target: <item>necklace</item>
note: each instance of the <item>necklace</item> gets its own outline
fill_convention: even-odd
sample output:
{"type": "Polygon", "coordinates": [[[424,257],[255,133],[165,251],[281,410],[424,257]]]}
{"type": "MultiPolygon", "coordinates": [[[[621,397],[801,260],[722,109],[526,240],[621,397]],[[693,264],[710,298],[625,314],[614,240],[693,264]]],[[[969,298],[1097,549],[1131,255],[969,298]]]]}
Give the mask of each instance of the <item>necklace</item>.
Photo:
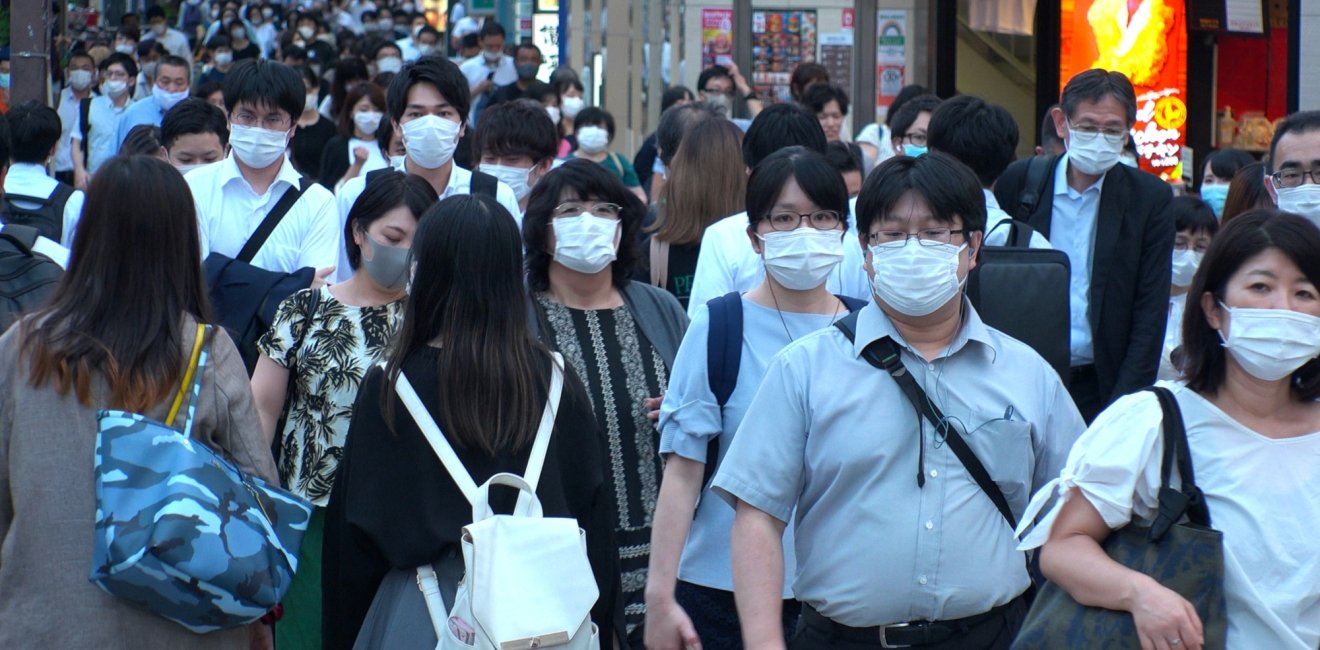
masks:
{"type": "MultiPolygon", "coordinates": [[[[777,300],[777,296],[774,291],[773,284],[767,283],[769,289],[774,303],[776,312],[780,320],[786,334],[792,343],[795,339],[788,327],[782,311],[777,300]]],[[[831,322],[837,320],[839,309],[842,304],[836,296],[834,299],[835,304],[834,311],[831,316],[831,322]]]]}

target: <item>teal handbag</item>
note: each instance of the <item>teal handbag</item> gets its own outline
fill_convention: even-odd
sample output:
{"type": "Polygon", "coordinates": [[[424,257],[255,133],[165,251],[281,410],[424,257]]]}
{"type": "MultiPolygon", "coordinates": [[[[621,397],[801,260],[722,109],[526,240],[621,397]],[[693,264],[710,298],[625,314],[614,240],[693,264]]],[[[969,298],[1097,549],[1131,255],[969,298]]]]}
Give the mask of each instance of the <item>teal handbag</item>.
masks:
{"type": "MultiPolygon", "coordinates": [[[[1158,514],[1149,528],[1132,524],[1113,532],[1102,545],[1107,555],[1124,566],[1145,574],[1188,600],[1195,608],[1204,628],[1204,650],[1222,650],[1226,645],[1227,628],[1222,533],[1212,528],[1204,496],[1196,485],[1181,412],[1173,395],[1166,388],[1152,387],[1163,409],[1163,452],[1158,514]],[[1181,483],[1179,489],[1170,488],[1171,469],[1176,459],[1181,483]],[[1188,521],[1180,522],[1185,513],[1188,521]]],[[[1140,649],[1140,643],[1131,613],[1081,605],[1055,583],[1047,582],[1040,590],[1011,649],[1016,650],[1042,650],[1063,648],[1112,649],[1140,649]]]]}
{"type": "Polygon", "coordinates": [[[90,580],[106,592],[137,604],[200,634],[256,621],[281,601],[295,574],[300,546],[311,514],[311,503],[245,472],[191,435],[193,417],[208,352],[203,348],[204,326],[199,325],[192,359],[166,425],[141,415],[117,410],[100,410],[95,460],[96,523],[90,580]],[[190,397],[182,431],[171,427],[186,395],[190,397]]]}

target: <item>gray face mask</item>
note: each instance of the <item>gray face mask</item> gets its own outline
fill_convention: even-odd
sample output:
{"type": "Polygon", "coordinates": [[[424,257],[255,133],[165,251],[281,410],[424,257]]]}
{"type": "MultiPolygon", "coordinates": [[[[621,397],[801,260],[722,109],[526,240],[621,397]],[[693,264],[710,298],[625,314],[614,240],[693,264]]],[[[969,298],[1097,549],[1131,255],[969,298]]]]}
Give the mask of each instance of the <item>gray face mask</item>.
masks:
{"type": "Polygon", "coordinates": [[[410,267],[410,249],[401,247],[389,246],[377,242],[368,234],[361,259],[361,265],[375,282],[383,288],[392,291],[403,289],[408,284],[410,267]],[[367,246],[371,249],[372,256],[369,260],[365,254],[367,246]]]}

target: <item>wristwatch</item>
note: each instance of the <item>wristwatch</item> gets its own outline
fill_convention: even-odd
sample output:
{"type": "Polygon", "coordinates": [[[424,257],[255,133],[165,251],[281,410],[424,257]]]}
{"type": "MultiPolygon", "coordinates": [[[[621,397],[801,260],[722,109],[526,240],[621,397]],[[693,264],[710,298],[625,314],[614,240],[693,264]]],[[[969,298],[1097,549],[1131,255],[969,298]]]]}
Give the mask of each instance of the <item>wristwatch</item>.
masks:
{"type": "Polygon", "coordinates": [[[747,93],[744,97],[744,101],[751,101],[759,99],[758,93],[753,89],[747,93]]]}

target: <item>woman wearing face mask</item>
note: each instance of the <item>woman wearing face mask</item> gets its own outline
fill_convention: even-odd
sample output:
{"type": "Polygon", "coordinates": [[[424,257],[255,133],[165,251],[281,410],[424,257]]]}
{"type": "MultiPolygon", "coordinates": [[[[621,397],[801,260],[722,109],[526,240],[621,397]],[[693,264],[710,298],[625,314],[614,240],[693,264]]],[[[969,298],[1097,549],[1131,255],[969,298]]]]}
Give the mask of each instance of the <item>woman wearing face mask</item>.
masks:
{"type": "MultiPolygon", "coordinates": [[[[656,511],[647,586],[646,648],[653,650],[679,650],[699,642],[707,650],[736,649],[743,647],[734,599],[730,548],[734,509],[710,492],[706,483],[720,457],[709,455],[716,449],[726,452],[771,358],[792,341],[821,328],[866,303],[834,297],[825,287],[826,278],[842,259],[848,211],[848,192],[839,174],[822,156],[801,147],[790,147],[765,159],[752,171],[745,194],[750,244],[761,256],[766,270],[764,281],[745,295],[721,297],[698,309],[676,359],[673,376],[660,411],[661,453],[665,455],[664,478],[656,511]],[[741,348],[736,384],[722,404],[713,392],[708,357],[715,341],[741,348]],[[713,310],[739,309],[743,317],[740,337],[723,340],[711,332],[713,310]]],[[[799,610],[788,584],[783,587],[785,639],[791,636],[799,610]]],[[[785,528],[786,576],[794,575],[793,526],[785,528]]],[[[735,129],[727,120],[716,121],[735,129]]]]}
{"type": "Polygon", "coordinates": [[[565,159],[578,147],[575,135],[575,121],[577,117],[585,107],[584,89],[580,81],[576,79],[569,79],[556,83],[560,96],[561,118],[558,124],[562,138],[558,158],[565,159]]]}
{"type": "Polygon", "coordinates": [[[250,40],[249,32],[241,20],[236,19],[226,23],[225,32],[229,37],[231,42],[234,62],[246,59],[258,59],[261,55],[261,49],[250,40]]]}
{"type": "Polygon", "coordinates": [[[577,142],[577,150],[570,154],[570,158],[585,159],[599,164],[620,180],[641,202],[646,203],[647,198],[631,162],[619,154],[609,151],[609,146],[615,134],[615,122],[611,114],[597,107],[589,107],[578,114],[575,120],[575,134],[577,142]]]}
{"type": "Polygon", "coordinates": [[[354,272],[349,281],[297,292],[281,303],[271,328],[259,341],[261,355],[250,381],[267,445],[278,437],[280,478],[283,486],[317,505],[307,532],[295,580],[284,600],[285,614],[277,627],[277,644],[282,648],[321,648],[320,544],[324,514],[345,442],[359,385],[368,370],[384,357],[401,317],[409,271],[409,250],[419,217],[438,199],[432,187],[421,178],[400,173],[384,174],[364,191],[350,211],[344,242],[354,272]],[[286,414],[282,430],[275,431],[282,412],[286,414]]]}
{"type": "MultiPolygon", "coordinates": [[[[1256,210],[1236,218],[1218,233],[1190,287],[1183,323],[1184,383],[1168,384],[1182,413],[1194,473],[1214,529],[1222,531],[1228,648],[1313,648],[1320,644],[1320,601],[1315,598],[1315,576],[1320,574],[1320,542],[1313,525],[1320,516],[1320,477],[1315,460],[1320,453],[1320,339],[1320,232],[1304,218],[1274,210],[1256,210]]],[[[1083,604],[1130,612],[1143,647],[1176,650],[1202,648],[1204,628],[1192,606],[1178,594],[1110,559],[1099,546],[1111,531],[1137,520],[1148,523],[1156,510],[1162,452],[1161,409],[1154,395],[1145,391],[1118,399],[1077,442],[1057,483],[1060,502],[1023,541],[1023,549],[1044,545],[1039,556],[1042,572],[1083,604]]],[[[1021,520],[1030,523],[1052,495],[1048,485],[1039,491],[1021,520]]]]}
{"type": "Polygon", "coordinates": [[[319,106],[320,113],[333,121],[337,120],[346,105],[345,101],[350,87],[370,81],[370,74],[365,62],[355,57],[342,59],[335,64],[333,77],[331,83],[331,93],[324,98],[319,106]]]}
{"type": "Polygon", "coordinates": [[[1242,168],[1255,162],[1255,158],[1245,151],[1234,149],[1222,149],[1210,153],[1203,163],[1201,184],[1199,193],[1202,200],[1209,204],[1217,218],[1222,218],[1230,184],[1235,174],[1242,168]]]}
{"type": "Polygon", "coordinates": [[[1174,380],[1179,378],[1183,354],[1180,348],[1182,340],[1181,324],[1188,289],[1210,243],[1219,228],[1219,222],[1207,203],[1193,197],[1177,197],[1170,201],[1168,210],[1175,220],[1176,236],[1172,260],[1172,280],[1169,313],[1158,375],[1159,380],[1174,380]]]}
{"type": "Polygon", "coordinates": [[[640,648],[645,606],[643,598],[652,522],[661,471],[653,421],[658,417],[659,401],[688,321],[686,315],[671,293],[631,279],[638,259],[636,240],[645,207],[608,171],[589,161],[570,160],[536,182],[522,223],[536,331],[549,346],[562,352],[572,369],[585,381],[598,423],[606,433],[611,452],[609,481],[617,502],[615,529],[623,578],[627,633],[631,646],[640,648]]]}
{"type": "Polygon", "coordinates": [[[265,57],[269,57],[274,54],[274,47],[277,39],[278,31],[274,23],[275,13],[273,7],[253,4],[247,7],[247,19],[252,31],[253,40],[265,57]]]}
{"type": "Polygon", "coordinates": [[[338,121],[338,134],[325,141],[318,178],[323,185],[335,191],[347,180],[369,172],[389,166],[385,157],[381,154],[376,135],[382,122],[385,108],[385,97],[380,87],[370,83],[361,83],[350,88],[345,99],[346,110],[342,112],[338,121]]]}
{"type": "MultiPolygon", "coordinates": [[[[320,93],[320,80],[311,68],[304,65],[296,67],[302,79],[306,95],[303,112],[298,116],[296,132],[290,142],[290,150],[291,160],[300,173],[307,176],[318,176],[324,162],[323,153],[327,140],[333,138],[337,132],[335,123],[316,111],[320,93]]],[[[333,191],[334,185],[326,185],[333,191]]]]}

